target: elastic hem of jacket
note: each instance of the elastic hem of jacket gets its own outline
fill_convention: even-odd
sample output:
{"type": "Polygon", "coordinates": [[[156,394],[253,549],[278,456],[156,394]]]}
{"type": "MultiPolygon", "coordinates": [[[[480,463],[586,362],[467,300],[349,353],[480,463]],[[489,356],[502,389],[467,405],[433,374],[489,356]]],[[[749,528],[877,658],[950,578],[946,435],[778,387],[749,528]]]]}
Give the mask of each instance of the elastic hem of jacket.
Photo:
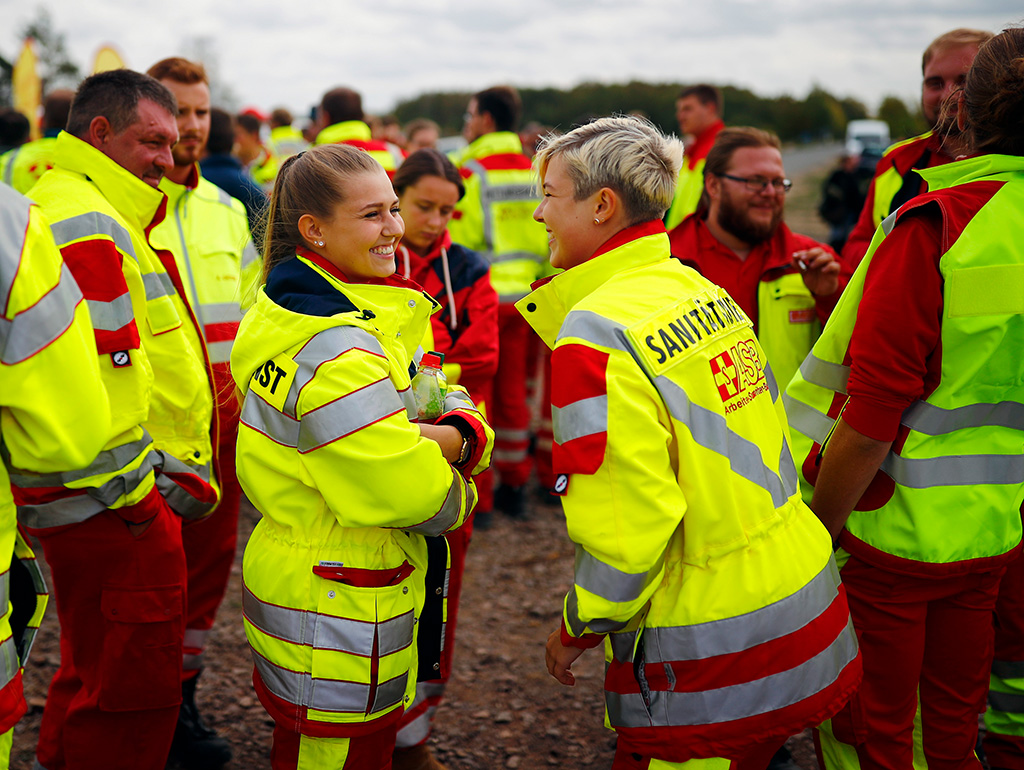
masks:
{"type": "Polygon", "coordinates": [[[570,634],[567,629],[563,618],[560,630],[560,636],[561,642],[564,647],[572,647],[580,649],[590,649],[598,646],[604,641],[605,635],[595,634],[585,634],[579,637],[575,637],[570,634]]]}

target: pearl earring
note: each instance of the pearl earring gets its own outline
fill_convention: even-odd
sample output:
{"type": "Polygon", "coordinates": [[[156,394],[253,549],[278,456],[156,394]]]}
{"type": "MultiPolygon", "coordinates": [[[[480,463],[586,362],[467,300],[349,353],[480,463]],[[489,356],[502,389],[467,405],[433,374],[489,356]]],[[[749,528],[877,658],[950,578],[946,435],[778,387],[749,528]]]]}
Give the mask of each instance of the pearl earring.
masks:
{"type": "Polygon", "coordinates": [[[601,220],[597,218],[594,219],[594,223],[595,225],[599,225],[601,224],[601,220]]]}

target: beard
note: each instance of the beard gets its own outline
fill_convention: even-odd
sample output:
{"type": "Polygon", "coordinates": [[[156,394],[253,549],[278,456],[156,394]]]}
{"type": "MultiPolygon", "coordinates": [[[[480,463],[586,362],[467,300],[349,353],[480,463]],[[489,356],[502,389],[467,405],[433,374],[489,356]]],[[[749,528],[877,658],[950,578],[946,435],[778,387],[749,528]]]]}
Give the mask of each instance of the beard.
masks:
{"type": "Polygon", "coordinates": [[[771,220],[767,222],[753,220],[749,215],[749,208],[736,203],[730,194],[723,189],[723,193],[719,202],[718,223],[723,229],[742,241],[751,245],[756,245],[764,242],[773,237],[782,219],[784,207],[784,203],[779,203],[773,210],[771,220]]]}
{"type": "Polygon", "coordinates": [[[178,144],[172,148],[172,156],[176,167],[190,166],[199,161],[202,155],[205,142],[201,142],[193,147],[188,147],[178,144]]]}

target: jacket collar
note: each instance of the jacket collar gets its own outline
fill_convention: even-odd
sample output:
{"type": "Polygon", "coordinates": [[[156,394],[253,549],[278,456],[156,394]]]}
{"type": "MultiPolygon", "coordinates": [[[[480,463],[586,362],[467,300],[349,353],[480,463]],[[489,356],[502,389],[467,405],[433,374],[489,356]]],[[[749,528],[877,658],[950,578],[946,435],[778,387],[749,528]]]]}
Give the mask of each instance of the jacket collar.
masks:
{"type": "Polygon", "coordinates": [[[670,258],[669,238],[660,219],[626,228],[611,238],[586,262],[534,284],[534,291],[515,305],[547,345],[553,347],[564,319],[579,303],[617,274],[659,262],[670,258]]]}
{"type": "Polygon", "coordinates": [[[145,232],[160,222],[164,217],[166,205],[166,195],[135,176],[88,143],[63,130],[57,137],[54,152],[54,162],[58,166],[88,178],[119,213],[139,232],[145,232]]]}
{"type": "Polygon", "coordinates": [[[332,124],[320,131],[315,140],[315,145],[337,143],[349,140],[371,141],[372,133],[369,125],[362,121],[354,120],[332,124]]]}
{"type": "Polygon", "coordinates": [[[171,207],[184,195],[188,192],[193,191],[198,187],[200,176],[198,164],[194,164],[184,184],[174,182],[165,176],[160,183],[159,189],[167,195],[169,208],[171,207]]]}
{"type": "Polygon", "coordinates": [[[995,154],[984,154],[968,157],[943,165],[918,171],[928,184],[929,191],[938,190],[1000,174],[1024,172],[1024,157],[995,154]]]}

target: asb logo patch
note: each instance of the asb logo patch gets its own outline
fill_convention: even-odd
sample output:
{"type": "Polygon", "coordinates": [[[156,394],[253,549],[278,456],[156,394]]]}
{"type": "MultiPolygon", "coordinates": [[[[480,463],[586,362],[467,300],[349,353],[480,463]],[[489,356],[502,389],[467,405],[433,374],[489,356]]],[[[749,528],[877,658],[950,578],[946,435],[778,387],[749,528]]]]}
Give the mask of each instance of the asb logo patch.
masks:
{"type": "Polygon", "coordinates": [[[757,346],[753,339],[748,339],[739,342],[709,361],[713,379],[728,413],[749,403],[759,394],[768,391],[763,367],[757,346]]]}
{"type": "Polygon", "coordinates": [[[552,490],[553,494],[560,496],[566,495],[568,490],[569,478],[568,474],[559,474],[556,479],[552,490]]]}
{"type": "Polygon", "coordinates": [[[118,351],[111,354],[112,363],[115,368],[122,368],[131,365],[130,353],[127,351],[118,351]]]}

